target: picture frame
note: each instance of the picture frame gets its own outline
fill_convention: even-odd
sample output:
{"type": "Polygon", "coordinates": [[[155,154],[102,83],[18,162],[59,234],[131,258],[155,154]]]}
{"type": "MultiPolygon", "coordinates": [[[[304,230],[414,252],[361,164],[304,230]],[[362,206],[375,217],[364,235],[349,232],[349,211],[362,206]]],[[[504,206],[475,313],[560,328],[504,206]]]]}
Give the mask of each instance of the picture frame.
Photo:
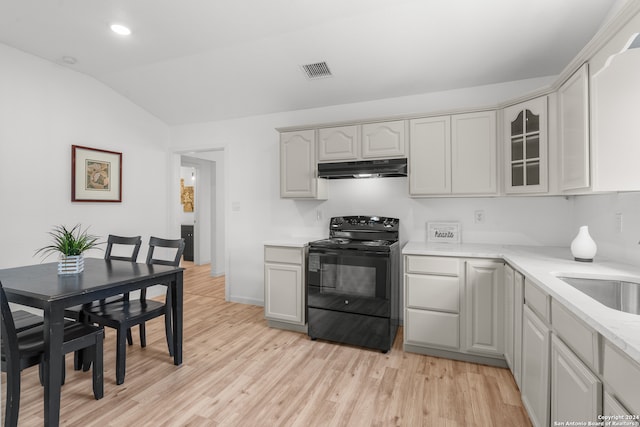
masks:
{"type": "Polygon", "coordinates": [[[76,145],[72,145],[71,186],[72,202],[122,202],[122,153],[76,145]]]}
{"type": "Polygon", "coordinates": [[[461,243],[460,223],[458,222],[427,222],[427,242],[461,243]]]}

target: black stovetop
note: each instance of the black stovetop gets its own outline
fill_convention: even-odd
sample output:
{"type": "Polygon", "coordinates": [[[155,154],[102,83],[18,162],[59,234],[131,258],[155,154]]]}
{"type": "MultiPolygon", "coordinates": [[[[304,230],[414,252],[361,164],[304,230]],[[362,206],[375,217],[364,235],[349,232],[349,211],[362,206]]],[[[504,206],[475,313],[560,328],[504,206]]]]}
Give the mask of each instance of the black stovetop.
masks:
{"type": "Polygon", "coordinates": [[[311,247],[321,248],[350,249],[388,251],[398,240],[399,220],[395,218],[382,217],[376,216],[347,216],[343,217],[332,217],[329,225],[330,233],[330,238],[316,241],[310,243],[311,247]]]}

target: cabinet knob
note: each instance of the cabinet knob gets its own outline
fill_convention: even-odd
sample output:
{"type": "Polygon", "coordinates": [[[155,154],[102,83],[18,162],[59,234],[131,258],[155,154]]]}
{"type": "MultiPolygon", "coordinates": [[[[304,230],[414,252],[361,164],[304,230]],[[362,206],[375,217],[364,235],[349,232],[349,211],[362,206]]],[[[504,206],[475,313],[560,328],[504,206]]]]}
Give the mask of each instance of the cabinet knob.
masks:
{"type": "Polygon", "coordinates": [[[349,301],[347,300],[345,300],[345,304],[348,305],[349,303],[349,301]]]}

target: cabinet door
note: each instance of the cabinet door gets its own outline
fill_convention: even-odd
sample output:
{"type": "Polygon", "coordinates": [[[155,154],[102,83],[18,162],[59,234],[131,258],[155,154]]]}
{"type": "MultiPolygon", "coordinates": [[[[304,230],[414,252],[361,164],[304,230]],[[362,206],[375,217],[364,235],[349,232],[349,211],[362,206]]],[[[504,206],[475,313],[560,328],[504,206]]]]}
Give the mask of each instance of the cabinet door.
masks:
{"type": "Polygon", "coordinates": [[[545,427],[549,425],[549,379],[550,333],[549,329],[526,304],[523,309],[522,376],[522,400],[534,427],[545,427]]]}
{"type": "Polygon", "coordinates": [[[514,270],[509,265],[505,265],[504,270],[504,354],[506,362],[512,373],[514,370],[513,362],[514,348],[514,296],[514,270]]]}
{"type": "Polygon", "coordinates": [[[405,156],[405,120],[376,123],[371,123],[362,125],[362,158],[368,158],[401,157],[405,156]]]}
{"type": "Polygon", "coordinates": [[[636,427],[640,425],[640,423],[638,419],[638,415],[632,415],[615,397],[605,390],[603,400],[603,415],[609,417],[618,417],[616,418],[609,418],[615,420],[621,420],[625,422],[625,424],[631,427],[636,427]]]}
{"type": "Polygon", "coordinates": [[[265,317],[270,319],[295,323],[300,324],[304,324],[303,308],[304,308],[303,294],[302,265],[297,265],[270,263],[265,263],[265,317]]]}
{"type": "Polygon", "coordinates": [[[513,357],[513,372],[515,381],[518,387],[521,389],[522,368],[522,335],[524,295],[524,276],[517,271],[514,271],[514,340],[513,344],[514,348],[513,357]]]}
{"type": "Polygon", "coordinates": [[[315,158],[315,130],[304,130],[306,131],[290,132],[281,133],[280,138],[281,171],[280,180],[281,188],[280,194],[282,198],[327,198],[323,191],[318,192],[318,184],[322,185],[317,178],[317,170],[315,158]]]}
{"type": "Polygon", "coordinates": [[[451,119],[452,153],[451,152],[452,194],[493,194],[497,193],[496,146],[496,119],[494,111],[454,115],[451,119]]]}
{"type": "Polygon", "coordinates": [[[347,126],[327,128],[321,128],[318,132],[318,161],[355,160],[358,158],[358,148],[360,144],[360,126],[354,125],[352,126],[347,126]]]}
{"type": "Polygon", "coordinates": [[[506,165],[505,176],[505,193],[539,193],[548,191],[547,140],[547,97],[545,96],[506,108],[504,112],[505,160],[506,165]]]}
{"type": "Polygon", "coordinates": [[[588,65],[584,64],[576,73],[561,86],[558,92],[559,105],[560,153],[560,190],[572,190],[589,187],[590,183],[589,130],[588,85],[588,65]]]}
{"type": "Polygon", "coordinates": [[[591,113],[592,187],[594,191],[640,191],[640,175],[638,171],[638,160],[640,156],[640,126],[638,126],[638,95],[640,91],[640,79],[637,74],[640,67],[640,49],[636,48],[639,42],[638,29],[640,25],[640,14],[635,14],[622,29],[615,34],[589,61],[591,113]]]}
{"type": "Polygon", "coordinates": [[[503,355],[503,305],[504,298],[502,290],[503,270],[503,263],[485,260],[469,260],[466,264],[466,336],[467,350],[482,353],[488,353],[492,355],[503,355]]]}
{"type": "Polygon", "coordinates": [[[451,192],[451,133],[450,116],[410,120],[409,148],[410,154],[409,159],[409,193],[414,196],[436,194],[447,194],[451,192]]]}
{"type": "Polygon", "coordinates": [[[557,336],[553,334],[551,345],[551,425],[569,420],[582,421],[586,422],[591,421],[597,426],[598,417],[601,413],[602,391],[602,384],[599,380],[587,367],[557,336]]]}

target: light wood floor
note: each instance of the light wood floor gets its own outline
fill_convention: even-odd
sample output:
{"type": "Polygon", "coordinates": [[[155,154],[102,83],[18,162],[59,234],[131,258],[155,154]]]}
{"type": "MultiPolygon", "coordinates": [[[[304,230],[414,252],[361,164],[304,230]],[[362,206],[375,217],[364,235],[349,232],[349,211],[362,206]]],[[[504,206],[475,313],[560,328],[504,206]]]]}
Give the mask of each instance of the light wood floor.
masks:
{"type": "MultiPolygon", "coordinates": [[[[402,352],[402,330],[398,335],[393,348],[388,354],[320,341],[310,341],[307,335],[267,328],[261,307],[224,302],[224,279],[208,277],[209,266],[188,266],[185,272],[184,363],[179,367],[174,366],[167,352],[162,319],[156,319],[147,325],[148,345],[142,350],[138,341],[128,348],[126,380],[122,386],[115,385],[115,331],[107,328],[105,346],[105,397],[98,401],[93,399],[91,389],[91,372],[73,372],[71,357],[67,357],[67,380],[62,390],[61,426],[418,426],[530,426],[514,381],[508,370],[402,352]]],[[[22,373],[22,392],[19,426],[42,426],[43,393],[38,381],[37,368],[30,368],[22,373]]],[[[3,373],[3,395],[6,386],[3,373]]],[[[134,330],[134,341],[139,338],[134,330]]]]}

